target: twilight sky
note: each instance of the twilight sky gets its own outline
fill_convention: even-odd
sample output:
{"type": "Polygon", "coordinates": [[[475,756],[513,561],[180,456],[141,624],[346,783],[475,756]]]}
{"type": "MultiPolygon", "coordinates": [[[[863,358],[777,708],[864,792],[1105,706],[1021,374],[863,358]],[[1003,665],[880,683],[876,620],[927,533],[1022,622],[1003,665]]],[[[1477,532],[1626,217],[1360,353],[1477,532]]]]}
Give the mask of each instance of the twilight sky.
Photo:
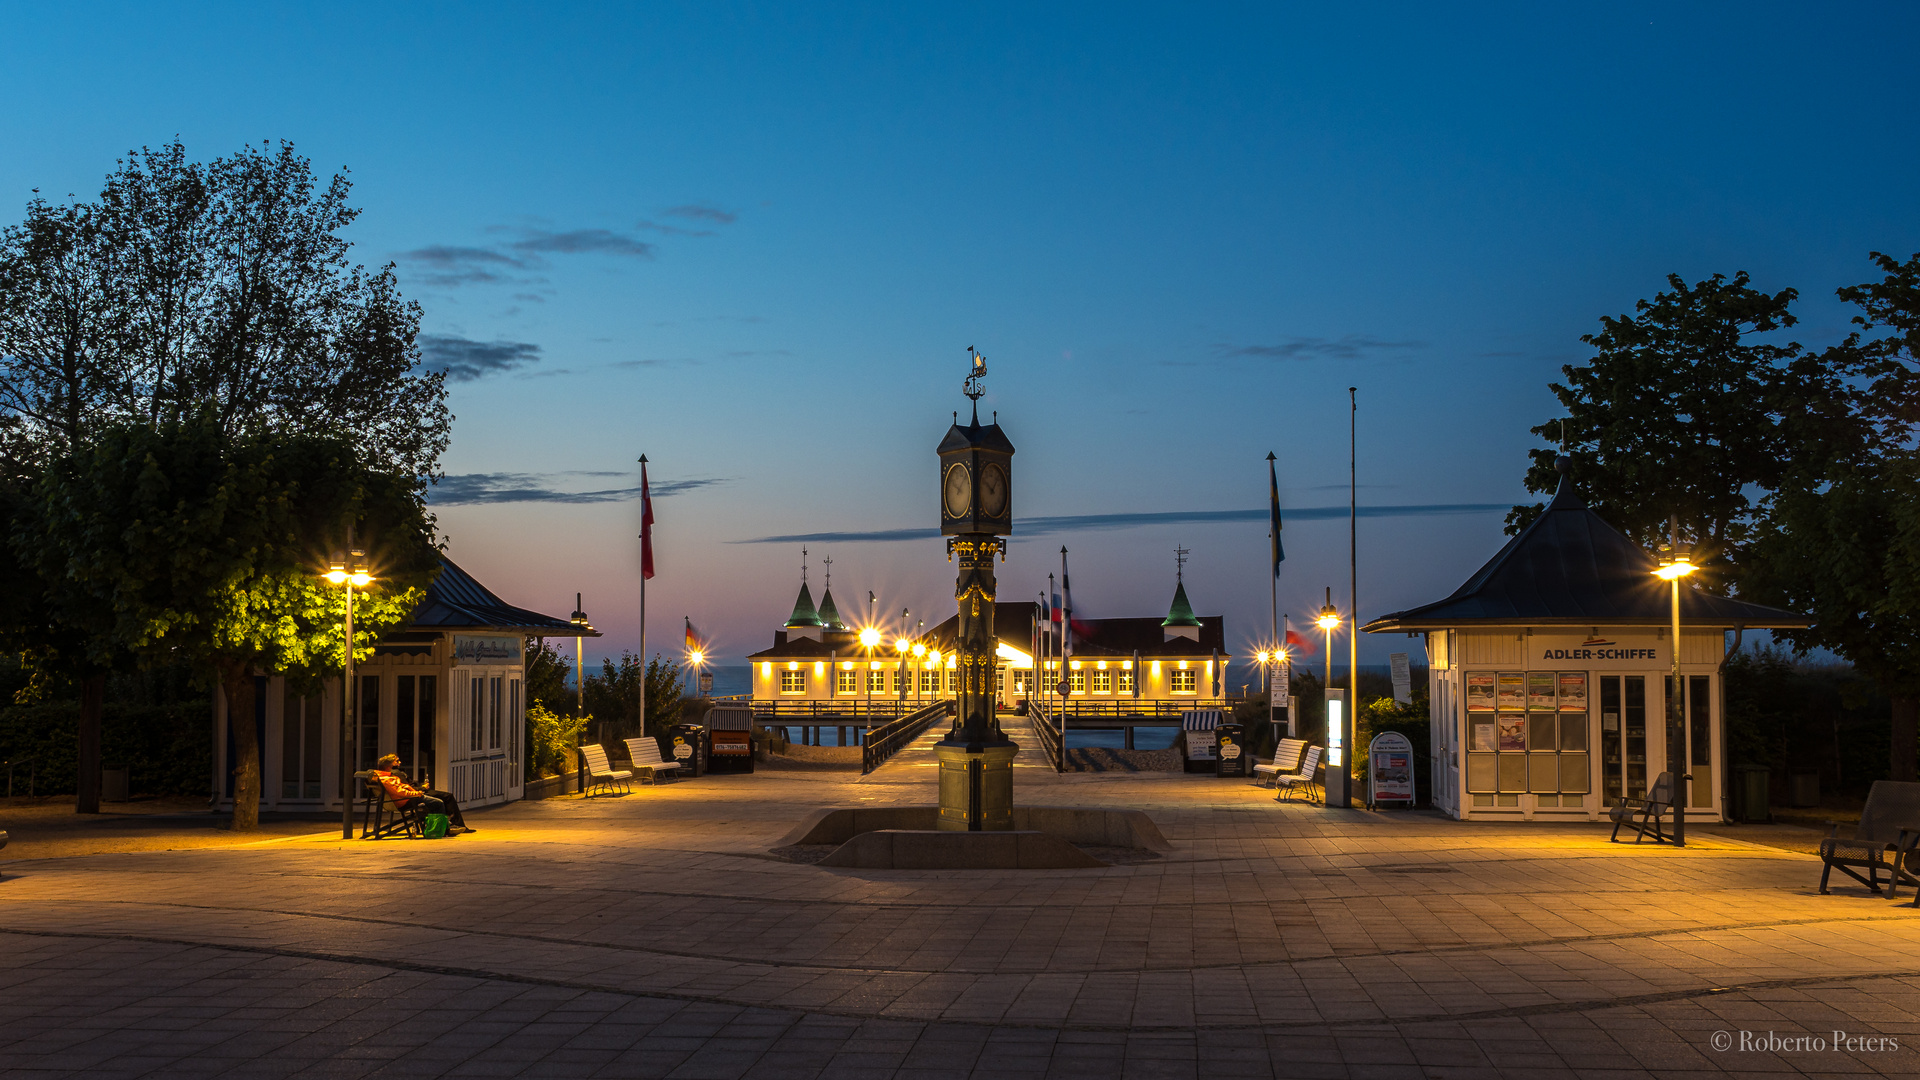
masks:
{"type": "MultiPolygon", "coordinates": [[[[405,291],[425,305],[425,354],[451,371],[455,432],[436,506],[454,558],[510,601],[565,616],[578,590],[605,637],[588,657],[638,644],[636,456],[651,458],[660,574],[648,585],[650,650],[676,649],[685,614],[731,659],[766,646],[793,601],[805,542],[817,599],[824,555],[845,615],[877,593],[882,614],[937,622],[952,611],[951,572],[938,539],[935,446],[957,408],[969,344],[988,356],[987,398],[1015,443],[1015,534],[1001,598],[1034,599],[1068,545],[1079,612],[1096,616],[1164,613],[1181,544],[1196,608],[1226,615],[1230,642],[1250,645],[1267,627],[1264,455],[1278,452],[1288,524],[1279,604],[1299,621],[1331,586],[1346,609],[1347,386],[1359,387],[1360,608],[1363,619],[1446,595],[1503,543],[1500,508],[1521,499],[1529,427],[1556,414],[1547,382],[1586,354],[1578,338],[1679,275],[1751,272],[1758,287],[1801,289],[1796,341],[1825,344],[1845,332],[1833,288],[1869,278],[1868,251],[1920,251],[1914,6],[1510,5],[1086,6],[383,4],[192,5],[14,5],[1,17],[0,220],[16,221],[31,191],[92,196],[118,153],[179,135],[201,159],[262,139],[289,139],[324,172],[350,168],[362,216],[350,232],[360,262],[397,262],[405,291]]],[[[1362,638],[1363,663],[1415,643],[1362,638]]]]}

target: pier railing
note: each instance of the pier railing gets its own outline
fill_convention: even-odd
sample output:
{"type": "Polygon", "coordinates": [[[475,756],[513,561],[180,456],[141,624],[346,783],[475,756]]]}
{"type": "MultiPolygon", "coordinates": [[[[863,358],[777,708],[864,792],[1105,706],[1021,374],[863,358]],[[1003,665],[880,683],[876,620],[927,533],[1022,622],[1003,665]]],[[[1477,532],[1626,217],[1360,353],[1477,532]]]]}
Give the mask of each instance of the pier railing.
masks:
{"type": "Polygon", "coordinates": [[[899,717],[921,710],[932,704],[946,705],[945,700],[931,702],[926,698],[901,700],[888,697],[874,699],[870,702],[859,698],[836,699],[752,699],[751,706],[756,717],[798,718],[871,717],[899,717]]]}
{"type": "Polygon", "coordinates": [[[1029,702],[1028,716],[1030,724],[1040,741],[1043,751],[1058,773],[1064,771],[1064,733],[1061,727],[1062,715],[1054,712],[1049,702],[1042,696],[1037,696],[1029,702]]]}
{"type": "Polygon", "coordinates": [[[870,773],[895,753],[914,741],[937,719],[942,719],[950,715],[949,702],[936,701],[918,710],[869,731],[862,747],[862,774],[870,773]]]}

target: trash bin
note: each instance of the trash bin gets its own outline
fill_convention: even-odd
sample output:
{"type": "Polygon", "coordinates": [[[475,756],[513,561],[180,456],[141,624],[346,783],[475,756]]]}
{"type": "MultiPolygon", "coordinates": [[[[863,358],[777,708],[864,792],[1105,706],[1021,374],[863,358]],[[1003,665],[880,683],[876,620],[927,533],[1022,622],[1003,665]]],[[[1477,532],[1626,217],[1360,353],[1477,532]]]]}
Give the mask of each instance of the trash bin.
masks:
{"type": "Polygon", "coordinates": [[[699,724],[681,724],[669,729],[669,748],[674,759],[681,762],[684,776],[700,777],[707,771],[709,751],[706,726],[699,724]]]}
{"type": "Polygon", "coordinates": [[[1249,775],[1251,756],[1243,740],[1243,725],[1236,723],[1223,723],[1216,730],[1217,741],[1216,750],[1216,776],[1220,778],[1244,778],[1249,775]]]}
{"type": "Polygon", "coordinates": [[[1770,823],[1772,819],[1770,809],[1770,768],[1762,765],[1744,764],[1733,766],[1732,818],[1736,823],[1755,824],[1770,823]]]}
{"type": "Polygon", "coordinates": [[[1817,769],[1807,768],[1789,769],[1789,797],[1790,805],[1795,808],[1809,808],[1818,806],[1820,801],[1819,773],[1817,769]]]}
{"type": "Polygon", "coordinates": [[[129,802],[130,778],[130,769],[123,765],[103,767],[100,798],[107,802],[129,802]]]}

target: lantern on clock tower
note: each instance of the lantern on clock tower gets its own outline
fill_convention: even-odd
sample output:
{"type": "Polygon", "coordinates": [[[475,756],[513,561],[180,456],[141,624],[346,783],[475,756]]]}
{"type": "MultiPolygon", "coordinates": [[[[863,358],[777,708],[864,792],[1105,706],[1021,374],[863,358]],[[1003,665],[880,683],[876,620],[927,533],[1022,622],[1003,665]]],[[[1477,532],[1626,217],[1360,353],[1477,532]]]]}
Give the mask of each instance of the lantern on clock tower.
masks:
{"type": "Polygon", "coordinates": [[[1016,451],[996,421],[982,426],[976,409],[986,369],[983,357],[969,348],[971,366],[963,391],[973,402],[969,425],[954,424],[939,445],[941,524],[950,560],[957,563],[958,651],[955,661],[958,686],[952,730],[935,748],[940,765],[940,828],[944,830],[1004,830],[1012,828],[1012,762],[1018,747],[1003,735],[997,717],[998,642],[993,621],[997,588],[993,564],[1006,553],[1006,535],[1011,532],[1011,457],[1016,451]]]}

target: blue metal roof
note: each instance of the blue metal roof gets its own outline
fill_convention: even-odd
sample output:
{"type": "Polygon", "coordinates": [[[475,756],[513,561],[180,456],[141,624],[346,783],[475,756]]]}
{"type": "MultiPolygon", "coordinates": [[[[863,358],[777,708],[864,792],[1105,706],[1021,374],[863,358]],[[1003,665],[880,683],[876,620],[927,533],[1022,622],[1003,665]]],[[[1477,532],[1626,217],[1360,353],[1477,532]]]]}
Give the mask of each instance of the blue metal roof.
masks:
{"type": "MultiPolygon", "coordinates": [[[[1658,561],[1592,511],[1563,472],[1559,488],[1544,512],[1445,600],[1380,617],[1361,628],[1368,632],[1394,632],[1476,625],[1666,625],[1671,619],[1670,585],[1654,576],[1658,561]]],[[[1688,584],[1680,589],[1681,624],[1696,627],[1804,627],[1810,620],[1790,611],[1718,596],[1688,584]]]]}
{"type": "Polygon", "coordinates": [[[426,596],[413,615],[409,630],[487,629],[559,636],[600,636],[598,631],[555,617],[507,604],[448,558],[442,555],[440,572],[427,590],[426,596]]]}

